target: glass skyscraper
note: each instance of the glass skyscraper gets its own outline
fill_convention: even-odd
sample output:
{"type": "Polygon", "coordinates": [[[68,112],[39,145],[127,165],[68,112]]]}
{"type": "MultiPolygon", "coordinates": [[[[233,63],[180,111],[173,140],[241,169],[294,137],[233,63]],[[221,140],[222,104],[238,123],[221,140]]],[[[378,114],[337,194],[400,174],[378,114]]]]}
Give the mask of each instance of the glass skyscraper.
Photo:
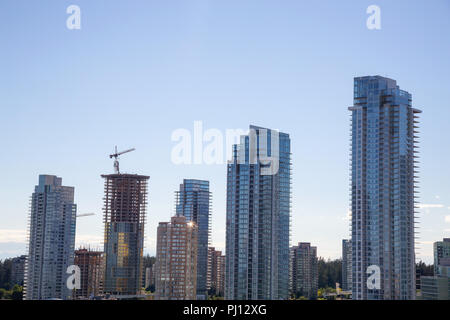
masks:
{"type": "Polygon", "coordinates": [[[233,145],[233,157],[227,166],[226,270],[225,299],[251,300],[260,299],[287,299],[289,294],[289,261],[291,166],[290,140],[289,135],[277,131],[254,126],[250,126],[250,131],[248,135],[241,136],[239,145],[233,145]]]}
{"type": "Polygon", "coordinates": [[[352,297],[357,300],[368,299],[372,300],[395,299],[415,299],[415,267],[414,222],[415,189],[417,166],[416,146],[418,115],[421,111],[412,107],[412,95],[400,89],[395,80],[377,76],[367,76],[354,78],[354,105],[349,108],[351,112],[351,168],[352,258],[352,297]]]}
{"type": "Polygon", "coordinates": [[[198,227],[198,231],[197,268],[197,286],[197,298],[202,299],[206,298],[207,292],[207,275],[208,253],[208,248],[210,240],[210,225],[211,193],[209,190],[209,181],[190,179],[184,179],[180,187],[179,191],[176,191],[176,212],[177,216],[182,216],[186,217],[187,221],[194,221],[198,227]]]}
{"type": "Polygon", "coordinates": [[[29,234],[28,255],[25,270],[25,282],[24,299],[29,300],[64,299],[70,299],[73,293],[67,288],[66,283],[68,277],[67,268],[74,263],[74,254],[76,219],[76,205],[74,201],[74,187],[62,186],[62,178],[50,175],[40,175],[38,184],[31,198],[31,207],[29,219],[29,234]]]}

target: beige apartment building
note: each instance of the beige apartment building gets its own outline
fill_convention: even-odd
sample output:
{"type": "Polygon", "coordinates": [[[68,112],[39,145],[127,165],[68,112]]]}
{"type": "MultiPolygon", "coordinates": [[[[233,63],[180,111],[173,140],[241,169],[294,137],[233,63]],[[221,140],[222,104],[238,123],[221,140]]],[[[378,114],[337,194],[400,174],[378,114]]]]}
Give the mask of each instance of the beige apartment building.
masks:
{"type": "Polygon", "coordinates": [[[171,218],[171,222],[160,222],[157,231],[157,251],[155,267],[155,287],[156,285],[155,299],[160,300],[196,300],[197,256],[197,249],[198,227],[194,222],[189,221],[183,216],[175,216],[171,218]]]}

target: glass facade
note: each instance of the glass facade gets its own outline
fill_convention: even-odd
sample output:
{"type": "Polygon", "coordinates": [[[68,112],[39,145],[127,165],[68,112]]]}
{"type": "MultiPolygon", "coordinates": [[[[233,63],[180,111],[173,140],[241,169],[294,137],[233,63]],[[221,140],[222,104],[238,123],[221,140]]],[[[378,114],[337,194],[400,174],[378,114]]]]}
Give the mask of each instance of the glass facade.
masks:
{"type": "Polygon", "coordinates": [[[252,300],[259,299],[287,299],[289,292],[289,259],[291,166],[290,139],[288,134],[254,126],[250,126],[250,135],[241,136],[240,145],[233,145],[233,159],[227,164],[227,207],[226,236],[226,274],[225,295],[226,299],[252,300]]]}
{"type": "Polygon", "coordinates": [[[56,176],[40,175],[39,182],[31,198],[31,206],[29,226],[29,241],[28,254],[25,271],[25,280],[24,299],[29,300],[64,299],[70,299],[72,294],[65,284],[68,276],[66,270],[74,261],[74,254],[76,219],[76,204],[74,204],[74,187],[62,186],[62,179],[56,176]]]}
{"type": "Polygon", "coordinates": [[[177,216],[184,216],[189,221],[195,222],[198,227],[197,272],[197,297],[200,299],[206,298],[207,292],[207,274],[208,252],[209,242],[210,242],[211,194],[209,190],[209,181],[190,179],[184,179],[180,187],[179,191],[176,192],[176,212],[177,216]]]}
{"type": "Polygon", "coordinates": [[[409,93],[400,89],[394,80],[377,76],[354,78],[354,106],[348,108],[351,112],[351,201],[352,223],[352,279],[353,299],[415,299],[414,211],[415,187],[414,177],[417,169],[417,158],[415,148],[419,110],[412,108],[411,103],[412,99],[409,93]],[[381,280],[379,289],[367,289],[367,268],[372,265],[380,266],[381,280]]]}

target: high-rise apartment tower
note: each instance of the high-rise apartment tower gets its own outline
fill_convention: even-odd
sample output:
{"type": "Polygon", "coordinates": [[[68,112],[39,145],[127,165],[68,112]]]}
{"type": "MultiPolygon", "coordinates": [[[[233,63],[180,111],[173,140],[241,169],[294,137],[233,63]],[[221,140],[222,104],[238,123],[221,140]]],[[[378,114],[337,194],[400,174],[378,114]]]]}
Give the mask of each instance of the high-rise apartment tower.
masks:
{"type": "Polygon", "coordinates": [[[377,76],[368,76],[354,78],[354,104],[349,109],[351,113],[351,186],[350,184],[353,265],[352,266],[352,298],[358,300],[387,300],[392,299],[407,300],[415,298],[415,274],[414,217],[418,163],[417,158],[418,116],[421,111],[412,107],[412,99],[411,94],[400,89],[395,80],[377,76]]]}
{"type": "Polygon", "coordinates": [[[179,216],[184,216],[187,220],[195,223],[198,227],[197,266],[197,284],[196,286],[198,299],[205,299],[207,295],[207,277],[208,247],[210,241],[211,213],[211,193],[209,190],[209,181],[190,179],[184,179],[180,187],[179,191],[176,191],[176,214],[179,216]]]}
{"type": "Polygon", "coordinates": [[[252,300],[257,299],[287,299],[289,294],[289,245],[290,229],[291,165],[290,139],[288,134],[269,129],[254,126],[250,126],[250,134],[241,136],[239,145],[233,145],[233,156],[227,167],[226,265],[226,274],[225,295],[226,299],[252,300]]]}
{"type": "Polygon", "coordinates": [[[69,275],[66,273],[68,266],[73,265],[76,225],[76,206],[74,202],[74,187],[62,186],[62,178],[50,175],[39,175],[39,183],[31,197],[31,207],[29,219],[28,246],[28,253],[25,271],[24,300],[70,299],[72,293],[67,287],[66,282],[69,275]]]}

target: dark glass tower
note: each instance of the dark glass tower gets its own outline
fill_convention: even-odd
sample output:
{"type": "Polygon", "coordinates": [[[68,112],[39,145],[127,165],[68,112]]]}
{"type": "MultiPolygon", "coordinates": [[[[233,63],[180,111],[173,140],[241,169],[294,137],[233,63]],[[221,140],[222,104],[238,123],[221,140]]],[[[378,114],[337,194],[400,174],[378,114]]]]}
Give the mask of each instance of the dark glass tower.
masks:
{"type": "Polygon", "coordinates": [[[415,178],[417,171],[416,146],[418,115],[421,111],[413,108],[411,94],[400,89],[395,80],[377,76],[354,78],[354,105],[348,109],[351,111],[351,201],[352,223],[352,299],[372,299],[376,300],[389,299],[415,299],[415,263],[414,230],[415,178]],[[380,269],[380,281],[379,286],[370,278],[368,283],[367,269],[370,265],[380,269]]]}
{"type": "Polygon", "coordinates": [[[198,232],[197,269],[197,298],[202,299],[206,298],[207,290],[207,275],[208,249],[210,238],[211,193],[209,190],[209,181],[190,179],[184,179],[180,187],[179,191],[176,191],[176,212],[177,216],[184,216],[189,221],[195,222],[198,227],[198,232]]]}
{"type": "Polygon", "coordinates": [[[291,166],[290,140],[289,135],[277,131],[254,126],[250,126],[249,135],[241,136],[240,145],[233,145],[233,157],[227,167],[226,269],[225,299],[239,299],[243,300],[252,299],[287,299],[289,294],[289,248],[290,226],[290,200],[291,166]]]}

